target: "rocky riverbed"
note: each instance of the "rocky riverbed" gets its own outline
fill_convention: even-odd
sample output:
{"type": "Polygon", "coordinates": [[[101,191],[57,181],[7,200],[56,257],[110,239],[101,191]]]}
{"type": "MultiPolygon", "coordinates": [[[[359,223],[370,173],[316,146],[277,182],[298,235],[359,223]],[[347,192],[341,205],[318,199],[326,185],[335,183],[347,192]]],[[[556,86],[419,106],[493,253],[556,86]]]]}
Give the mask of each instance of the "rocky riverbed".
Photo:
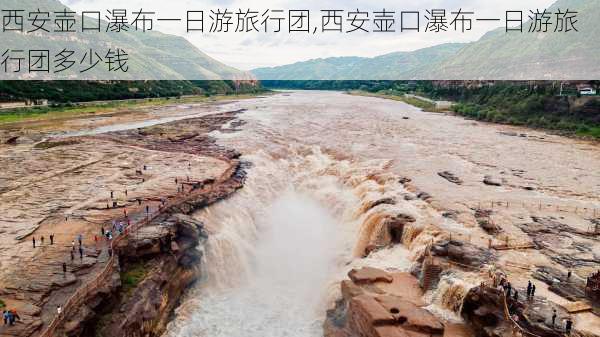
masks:
{"type": "Polygon", "coordinates": [[[218,145],[208,134],[213,131],[234,132],[234,126],[230,125],[241,111],[226,111],[205,116],[98,134],[62,136],[60,132],[71,131],[62,127],[18,130],[11,126],[3,130],[3,137],[12,141],[0,147],[3,165],[0,181],[1,204],[0,237],[2,267],[0,297],[7,309],[16,309],[21,319],[12,326],[0,326],[0,336],[34,336],[44,330],[61,308],[66,316],[55,335],[81,336],[102,334],[113,336],[142,332],[146,335],[159,335],[186,288],[200,277],[200,252],[198,248],[206,234],[201,223],[185,216],[190,213],[227,197],[243,185],[245,164],[240,161],[238,152],[218,145]],[[119,256],[118,264],[110,277],[105,277],[102,284],[86,296],[83,304],[73,308],[62,307],[69,296],[95,279],[105,267],[111,253],[119,256]],[[152,223],[131,234],[113,250],[109,250],[109,242],[102,234],[109,231],[116,237],[120,231],[156,212],[161,213],[152,223]],[[68,267],[63,274],[62,263],[68,267]]]}
{"type": "Polygon", "coordinates": [[[501,272],[518,292],[518,301],[529,308],[520,318],[549,321],[553,307],[558,311],[554,333],[564,330],[566,319],[574,320],[574,330],[582,336],[598,335],[600,320],[592,311],[570,312],[581,296],[581,281],[598,267],[598,235],[594,234],[598,210],[600,150],[596,144],[520,128],[476,122],[449,115],[423,112],[400,102],[325,92],[292,92],[228,105],[229,109],[248,109],[242,115],[246,124],[235,134],[216,134],[219,144],[239,150],[253,164],[243,191],[216,208],[194,215],[212,227],[206,245],[209,282],[196,287],[182,304],[166,336],[321,336],[323,332],[316,322],[322,322],[327,336],[396,336],[422,334],[465,336],[509,336],[514,328],[503,315],[502,301],[486,309],[499,315],[497,321],[479,330],[476,317],[463,307],[472,292],[483,283],[492,290],[490,273],[501,272]],[[402,328],[397,313],[374,320],[364,308],[387,310],[388,296],[404,304],[407,294],[392,290],[414,287],[379,280],[359,286],[356,297],[344,292],[348,271],[372,266],[390,275],[409,274],[417,280],[418,289],[407,291],[422,301],[408,312],[424,310],[433,315],[436,328],[414,325],[402,328]],[[314,200],[325,207],[333,219],[311,217],[322,212],[303,205],[306,214],[297,214],[292,207],[285,207],[290,216],[281,215],[277,200],[290,193],[314,200]],[[263,235],[283,226],[277,245],[262,247],[263,235]],[[525,299],[528,280],[537,286],[534,300],[525,299]],[[308,235],[332,231],[324,242],[308,235]],[[291,268],[273,256],[288,256],[291,268]],[[319,252],[323,260],[315,260],[307,250],[319,252]],[[254,298],[260,297],[261,312],[256,312],[254,298]],[[229,209],[237,209],[244,217],[232,216],[229,209]],[[306,286],[327,291],[304,292],[306,286]],[[571,283],[565,281],[568,270],[572,271],[571,283]],[[285,247],[293,247],[297,253],[291,254],[285,247]]]}
{"type": "Polygon", "coordinates": [[[102,267],[107,258],[106,249],[97,255],[94,238],[104,224],[123,219],[125,210],[133,218],[144,217],[146,204],[154,211],[166,200],[175,200],[183,188],[199,195],[171,210],[124,243],[119,253],[122,271],[108,291],[113,296],[92,296],[86,310],[69,320],[66,330],[74,335],[122,331],[164,332],[168,337],[205,336],[295,336],[510,336],[515,326],[506,316],[495,282],[501,274],[518,293],[507,302],[524,329],[545,337],[562,334],[567,319],[573,320],[576,336],[599,336],[600,320],[581,291],[586,277],[599,268],[600,245],[596,229],[599,222],[600,152],[598,145],[531,130],[476,122],[443,114],[424,112],[400,102],[328,92],[292,92],[231,103],[158,109],[115,120],[81,120],[69,121],[59,128],[64,139],[51,138],[51,124],[32,132],[22,125],[4,130],[10,143],[0,147],[7,168],[0,173],[2,204],[2,300],[23,312],[23,322],[4,330],[13,335],[32,335],[55,314],[55,306],[102,267]],[[86,255],[70,263],[71,241],[82,233],[86,255]],[[221,202],[205,207],[213,201],[230,195],[244,177],[244,188],[221,202]],[[217,197],[207,199],[200,189],[212,184],[217,197]],[[528,280],[538,287],[533,298],[525,298],[528,280]],[[31,238],[46,236],[44,247],[33,249],[31,238]],[[182,290],[201,274],[203,279],[182,296],[182,290]],[[48,246],[48,234],[56,234],[58,244],[48,246]],[[61,261],[67,261],[69,270],[62,276],[61,261]],[[555,308],[558,316],[554,325],[548,322],[555,308]],[[169,318],[176,301],[181,304],[169,318]],[[165,249],[173,254],[157,254],[165,249]]]}

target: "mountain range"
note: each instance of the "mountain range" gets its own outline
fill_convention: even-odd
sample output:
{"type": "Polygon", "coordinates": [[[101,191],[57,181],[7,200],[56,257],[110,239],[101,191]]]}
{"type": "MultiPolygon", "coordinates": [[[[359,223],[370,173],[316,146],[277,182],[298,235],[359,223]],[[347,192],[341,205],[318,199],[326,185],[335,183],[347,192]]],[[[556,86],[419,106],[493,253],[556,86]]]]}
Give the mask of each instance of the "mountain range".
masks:
{"type": "Polygon", "coordinates": [[[372,58],[356,57],[344,57],[322,58],[276,67],[253,69],[252,73],[259,79],[266,80],[359,80],[366,79],[389,80],[417,78],[429,71],[429,68],[457,54],[465,45],[458,43],[453,44],[445,44],[433,47],[421,49],[411,52],[396,52],[372,58]]]}
{"type": "MultiPolygon", "coordinates": [[[[130,26],[128,31],[114,32],[106,32],[107,21],[100,20],[101,32],[93,31],[81,32],[81,26],[76,33],[53,32],[54,24],[52,19],[45,28],[50,30],[49,33],[40,31],[32,33],[13,31],[0,32],[0,44],[3,48],[0,55],[7,49],[27,51],[32,48],[45,50],[49,49],[53,56],[64,48],[75,51],[78,56],[75,60],[79,63],[85,53],[92,49],[102,57],[106,54],[109,48],[119,48],[127,51],[129,69],[127,73],[120,72],[111,75],[105,68],[96,67],[85,74],[85,79],[112,79],[127,80],[131,79],[208,80],[228,79],[239,80],[252,79],[252,75],[224,64],[208,56],[182,37],[165,34],[155,31],[136,31],[130,26]]],[[[58,0],[2,0],[1,10],[25,10],[20,14],[26,17],[23,21],[27,24],[28,14],[33,11],[50,12],[50,19],[54,18],[52,12],[71,11],[58,0]]],[[[27,73],[19,75],[3,73],[0,75],[5,79],[20,79],[27,78],[44,79],[44,73],[27,73]]],[[[74,67],[70,70],[52,75],[52,79],[82,79],[79,70],[71,71],[74,67]]],[[[91,25],[99,21],[86,17],[86,21],[91,25]]],[[[80,24],[81,16],[76,16],[76,28],[80,24]]]]}
{"type": "MultiPolygon", "coordinates": [[[[80,58],[92,48],[102,55],[110,48],[121,48],[127,51],[129,69],[127,73],[107,73],[105,68],[96,67],[85,74],[85,79],[126,80],[132,79],[161,79],[216,80],[223,79],[248,80],[256,77],[263,80],[371,80],[430,79],[465,80],[472,79],[523,80],[546,79],[588,79],[600,77],[600,64],[597,56],[600,51],[600,26],[595,23],[600,15],[600,0],[558,0],[548,10],[553,13],[569,9],[577,11],[577,32],[562,33],[558,32],[536,33],[526,32],[530,22],[524,22],[524,33],[506,32],[503,27],[489,32],[475,42],[443,44],[408,52],[396,52],[371,58],[357,57],[320,58],[283,66],[254,69],[251,73],[238,70],[213,59],[183,38],[154,31],[105,32],[107,21],[100,20],[101,32],[55,33],[25,33],[9,31],[0,33],[1,54],[8,48],[13,50],[48,49],[54,55],[64,48],[69,48],[75,51],[80,58]]],[[[17,9],[27,12],[37,10],[57,12],[67,9],[59,0],[2,0],[2,10],[17,9]]],[[[78,71],[67,71],[58,74],[28,73],[13,74],[1,73],[2,79],[82,79],[78,71]]]]}
{"type": "Polygon", "coordinates": [[[397,52],[372,58],[356,57],[322,58],[281,66],[255,69],[251,71],[259,80],[403,80],[414,79],[425,80],[434,79],[457,80],[482,79],[513,80],[558,79],[591,79],[600,77],[600,64],[597,60],[600,49],[600,26],[596,23],[600,15],[600,1],[592,0],[557,0],[548,10],[552,15],[553,21],[558,8],[564,13],[568,9],[578,11],[575,26],[578,31],[564,32],[528,32],[530,21],[523,22],[523,32],[506,32],[504,27],[489,32],[475,42],[463,44],[444,44],[409,52],[397,52]]]}

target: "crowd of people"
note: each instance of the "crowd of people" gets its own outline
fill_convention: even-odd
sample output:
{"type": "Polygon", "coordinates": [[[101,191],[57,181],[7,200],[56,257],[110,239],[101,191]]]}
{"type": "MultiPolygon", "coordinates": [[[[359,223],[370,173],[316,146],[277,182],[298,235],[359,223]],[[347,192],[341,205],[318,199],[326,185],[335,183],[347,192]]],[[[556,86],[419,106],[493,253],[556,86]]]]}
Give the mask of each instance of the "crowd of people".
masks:
{"type": "MultiPolygon", "coordinates": [[[[97,250],[99,240],[106,239],[108,256],[111,257],[113,253],[111,246],[111,242],[115,236],[123,235],[131,225],[131,221],[126,208],[123,208],[123,218],[120,220],[113,220],[110,228],[101,227],[99,236],[94,234],[93,239],[97,250]]],[[[80,260],[83,260],[85,251],[84,244],[84,238],[83,233],[79,233],[71,242],[70,257],[71,264],[75,259],[75,254],[78,252],[80,260]]],[[[15,309],[3,310],[4,325],[14,325],[16,321],[20,321],[20,318],[15,309]]],[[[44,234],[37,237],[32,235],[32,244],[34,249],[45,245],[46,241],[44,234]]],[[[179,193],[184,192],[185,185],[182,181],[175,178],[175,182],[179,193]]],[[[61,263],[63,276],[67,277],[68,267],[67,260],[61,263]]],[[[55,245],[55,233],[48,234],[49,245],[55,245]]],[[[114,207],[118,206],[115,200],[115,195],[114,191],[110,191],[110,198],[114,207]]],[[[161,197],[159,210],[166,206],[166,199],[161,197]]],[[[150,206],[146,205],[144,209],[147,216],[150,213],[150,206]]],[[[62,312],[62,306],[57,306],[56,311],[59,316],[62,312]]],[[[137,198],[138,207],[142,205],[142,199],[137,198]]],[[[124,194],[126,197],[129,193],[125,188],[124,194]]],[[[190,180],[188,175],[185,180],[188,184],[190,180]]],[[[147,170],[146,164],[142,169],[147,170]]],[[[107,209],[111,207],[107,203],[107,209]]],[[[69,218],[65,217],[65,222],[69,218]]]]}
{"type": "MultiPolygon", "coordinates": [[[[508,280],[505,274],[501,273],[502,274],[491,274],[493,283],[497,290],[505,294],[507,300],[512,300],[514,305],[519,302],[519,295],[518,291],[508,280]]],[[[533,301],[537,287],[529,279],[526,289],[526,300],[533,301]]],[[[566,335],[570,335],[572,331],[573,325],[573,320],[569,317],[564,320],[565,324],[564,331],[566,335]]],[[[556,309],[554,309],[550,319],[552,328],[557,328],[557,322],[558,314],[556,309]]],[[[515,322],[519,322],[519,315],[515,314],[511,316],[515,322]]],[[[569,271],[567,275],[567,282],[571,277],[571,271],[569,271]]],[[[514,306],[509,306],[509,312],[511,307],[515,307],[514,306]]]]}
{"type": "MultiPolygon", "coordinates": [[[[54,234],[51,234],[49,235],[50,245],[53,245],[54,243],[54,238],[55,238],[54,234]]],[[[40,238],[40,246],[43,246],[45,241],[45,237],[42,235],[40,238]]],[[[36,239],[34,235],[32,238],[33,249],[34,248],[36,248],[36,239]]]]}
{"type": "Polygon", "coordinates": [[[14,324],[16,320],[20,320],[20,317],[15,309],[11,309],[9,310],[5,310],[3,311],[3,315],[4,325],[14,325],[14,324]]]}

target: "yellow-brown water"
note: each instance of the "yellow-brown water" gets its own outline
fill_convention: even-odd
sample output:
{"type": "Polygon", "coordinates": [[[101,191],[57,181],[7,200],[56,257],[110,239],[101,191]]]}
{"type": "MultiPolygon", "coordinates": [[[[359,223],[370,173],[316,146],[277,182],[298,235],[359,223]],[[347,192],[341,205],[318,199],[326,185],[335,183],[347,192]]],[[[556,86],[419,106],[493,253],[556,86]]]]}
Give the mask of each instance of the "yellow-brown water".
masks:
{"type": "MultiPolygon", "coordinates": [[[[225,105],[225,109],[249,109],[239,117],[247,122],[239,133],[217,134],[223,145],[238,149],[252,165],[246,187],[232,198],[194,215],[205,222],[210,234],[205,250],[204,266],[206,278],[185,298],[166,336],[291,336],[298,337],[322,335],[321,326],[325,311],[337,294],[336,284],[350,268],[365,265],[406,271],[432,239],[450,233],[471,238],[485,238],[487,234],[477,226],[468,209],[482,203],[500,199],[516,205],[546,203],[583,208],[599,207],[597,196],[600,191],[600,151],[596,145],[533,131],[470,121],[457,117],[424,112],[400,102],[328,92],[294,92],[225,105]],[[416,222],[405,229],[401,244],[362,257],[366,246],[380,234],[384,216],[399,213],[415,216],[416,222]],[[434,196],[430,203],[417,199],[405,200],[404,195],[414,193],[398,182],[401,176],[412,178],[413,186],[434,196]],[[450,170],[465,182],[461,185],[455,185],[439,177],[438,172],[450,170]],[[504,179],[503,187],[492,187],[482,183],[483,176],[488,174],[504,179]],[[396,199],[395,205],[384,204],[369,209],[370,202],[389,197],[396,199]],[[460,215],[455,220],[442,216],[444,210],[454,210],[460,215]],[[512,133],[527,133],[520,137],[512,133]]],[[[478,273],[453,273],[442,280],[439,287],[426,296],[431,303],[430,310],[449,319],[455,319],[465,292],[482,279],[478,273]]],[[[499,214],[505,233],[517,239],[525,236],[513,223],[534,211],[523,207],[502,209],[499,214]]],[[[549,264],[548,258],[536,251],[522,253],[533,263],[549,264]]],[[[530,276],[520,271],[511,275],[517,284],[530,276]]],[[[573,226],[584,226],[576,217],[571,220],[573,226]]]]}

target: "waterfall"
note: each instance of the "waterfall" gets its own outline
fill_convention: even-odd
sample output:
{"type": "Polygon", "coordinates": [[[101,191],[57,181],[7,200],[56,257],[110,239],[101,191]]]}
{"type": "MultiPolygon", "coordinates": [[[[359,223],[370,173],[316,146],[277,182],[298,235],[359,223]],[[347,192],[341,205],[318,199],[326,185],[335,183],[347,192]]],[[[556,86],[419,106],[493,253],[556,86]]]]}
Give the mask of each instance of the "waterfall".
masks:
{"type": "Polygon", "coordinates": [[[453,271],[453,272],[443,274],[438,284],[437,288],[430,292],[426,295],[427,299],[431,304],[427,308],[428,310],[445,319],[451,321],[461,321],[460,314],[461,313],[464,300],[470,289],[476,286],[475,280],[470,280],[474,282],[472,283],[464,279],[471,279],[470,275],[460,275],[461,273],[453,271]]]}
{"type": "MultiPolygon", "coordinates": [[[[203,248],[205,278],[186,298],[167,330],[166,337],[206,336],[211,337],[277,337],[281,336],[306,337],[321,336],[325,311],[339,295],[339,283],[350,269],[365,266],[408,271],[413,260],[417,260],[428,245],[440,235],[439,216],[427,203],[419,199],[404,197],[408,192],[396,176],[388,172],[390,162],[385,160],[353,161],[337,158],[316,146],[285,145],[273,151],[257,151],[243,158],[253,163],[244,188],[230,198],[193,215],[205,223],[209,237],[203,248]],[[400,245],[391,245],[387,220],[400,215],[415,218],[404,226],[400,245]],[[366,248],[374,245],[379,247],[364,257],[366,248]]],[[[468,288],[457,280],[443,279],[432,297],[431,310],[458,318],[457,313],[468,288]]]]}
{"type": "Polygon", "coordinates": [[[345,186],[338,176],[347,164],[336,161],[315,148],[285,159],[276,159],[262,152],[247,159],[254,163],[244,188],[230,198],[193,215],[205,223],[209,236],[204,248],[204,260],[205,280],[189,294],[177,313],[177,317],[168,327],[167,336],[287,336],[322,336],[321,324],[330,299],[328,292],[351,257],[351,250],[356,234],[350,210],[358,201],[350,189],[345,186]]]}

